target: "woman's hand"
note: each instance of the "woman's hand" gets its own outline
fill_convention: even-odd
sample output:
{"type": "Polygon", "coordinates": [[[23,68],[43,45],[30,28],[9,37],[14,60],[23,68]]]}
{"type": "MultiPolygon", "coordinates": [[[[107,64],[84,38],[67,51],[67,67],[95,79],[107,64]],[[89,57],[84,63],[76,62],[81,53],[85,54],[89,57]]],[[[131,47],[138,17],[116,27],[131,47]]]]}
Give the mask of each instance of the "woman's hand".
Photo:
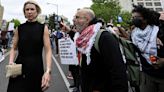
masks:
{"type": "Polygon", "coordinates": [[[43,76],[42,79],[42,86],[41,84],[42,91],[44,91],[48,89],[50,85],[50,82],[51,76],[50,72],[46,71],[43,76]]]}
{"type": "Polygon", "coordinates": [[[10,65],[16,64],[13,62],[9,62],[9,66],[10,65]]]}

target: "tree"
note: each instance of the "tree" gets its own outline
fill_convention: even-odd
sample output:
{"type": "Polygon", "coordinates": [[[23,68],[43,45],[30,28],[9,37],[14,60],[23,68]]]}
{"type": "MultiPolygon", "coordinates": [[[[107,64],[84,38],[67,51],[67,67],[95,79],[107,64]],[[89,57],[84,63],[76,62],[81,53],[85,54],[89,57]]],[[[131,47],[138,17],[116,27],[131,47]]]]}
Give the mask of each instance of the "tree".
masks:
{"type": "Polygon", "coordinates": [[[119,24],[120,24],[124,27],[128,27],[130,22],[131,14],[130,12],[126,11],[121,11],[121,6],[119,5],[119,1],[117,0],[92,0],[93,4],[92,3],[91,8],[95,13],[96,17],[101,18],[102,18],[106,21],[104,22],[110,22],[110,20],[113,20],[113,22],[115,25],[118,24],[118,20],[118,16],[121,16],[123,21],[120,23],[119,24]]]}
{"type": "Polygon", "coordinates": [[[49,16],[49,29],[54,30],[52,29],[57,30],[61,29],[60,28],[60,23],[61,19],[60,21],[61,17],[61,16],[54,14],[53,14],[49,16]]]}
{"type": "Polygon", "coordinates": [[[126,28],[130,26],[129,25],[131,21],[131,13],[127,11],[122,11],[120,14],[120,15],[123,19],[123,22],[120,23],[122,26],[126,28]]]}
{"type": "Polygon", "coordinates": [[[14,28],[16,28],[21,24],[19,20],[17,19],[13,19],[10,21],[14,23],[14,28]]]}
{"type": "Polygon", "coordinates": [[[109,22],[111,19],[115,21],[112,22],[116,23],[117,21],[116,22],[117,18],[118,14],[119,15],[121,10],[121,6],[119,4],[118,0],[92,0],[93,4],[92,3],[91,8],[95,13],[96,17],[101,18],[102,18],[106,21],[104,22],[109,22]]]}
{"type": "Polygon", "coordinates": [[[55,14],[51,14],[50,16],[49,14],[49,23],[48,21],[49,28],[50,30],[55,29],[54,20],[54,18],[55,14]]]}

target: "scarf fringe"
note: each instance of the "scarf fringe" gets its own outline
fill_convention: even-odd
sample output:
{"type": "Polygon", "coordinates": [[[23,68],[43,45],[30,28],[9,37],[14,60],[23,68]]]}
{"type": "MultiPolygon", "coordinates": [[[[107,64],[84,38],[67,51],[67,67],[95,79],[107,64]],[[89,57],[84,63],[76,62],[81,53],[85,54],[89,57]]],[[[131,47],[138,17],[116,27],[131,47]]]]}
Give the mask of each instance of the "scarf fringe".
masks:
{"type": "MultiPolygon", "coordinates": [[[[77,48],[81,53],[86,55],[87,59],[87,65],[89,65],[91,61],[90,55],[91,49],[95,41],[96,36],[102,25],[101,23],[96,23],[98,24],[95,24],[93,29],[94,33],[88,42],[88,46],[85,50],[82,48],[78,48],[77,46],[77,48]]],[[[76,40],[80,35],[77,31],[74,37],[74,41],[76,42],[76,40]]]]}
{"type": "Polygon", "coordinates": [[[149,57],[150,57],[150,55],[158,56],[157,55],[157,47],[156,43],[157,45],[156,41],[157,37],[157,34],[159,30],[160,29],[156,26],[152,26],[148,25],[144,30],[138,29],[140,28],[135,28],[132,32],[132,42],[139,48],[142,53],[143,51],[142,55],[144,58],[145,56],[145,58],[149,64],[152,64],[149,57]]]}

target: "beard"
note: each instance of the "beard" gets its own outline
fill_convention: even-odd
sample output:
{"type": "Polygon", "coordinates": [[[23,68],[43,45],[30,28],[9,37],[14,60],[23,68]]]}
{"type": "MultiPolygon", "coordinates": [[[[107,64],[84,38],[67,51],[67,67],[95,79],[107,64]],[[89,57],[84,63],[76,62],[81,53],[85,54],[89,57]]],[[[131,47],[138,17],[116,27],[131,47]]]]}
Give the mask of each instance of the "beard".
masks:
{"type": "Polygon", "coordinates": [[[84,25],[77,25],[75,26],[78,33],[79,31],[80,33],[88,26],[84,25]]]}

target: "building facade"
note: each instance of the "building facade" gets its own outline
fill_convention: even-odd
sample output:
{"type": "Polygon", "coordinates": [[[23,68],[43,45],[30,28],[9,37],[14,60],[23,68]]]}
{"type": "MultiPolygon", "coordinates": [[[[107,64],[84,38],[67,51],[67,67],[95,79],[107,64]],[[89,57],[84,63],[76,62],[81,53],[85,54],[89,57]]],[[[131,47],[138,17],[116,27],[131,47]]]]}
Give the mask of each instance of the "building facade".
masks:
{"type": "Polygon", "coordinates": [[[143,5],[143,6],[152,10],[154,10],[158,12],[164,11],[164,0],[119,0],[120,4],[122,8],[122,10],[131,11],[132,9],[132,4],[139,5],[143,5]]]}
{"type": "Polygon", "coordinates": [[[164,9],[163,5],[162,0],[134,0],[134,4],[146,6],[144,7],[148,8],[152,10],[156,10],[154,11],[160,12],[164,10],[164,9]]]}
{"type": "Polygon", "coordinates": [[[0,29],[2,25],[2,20],[3,16],[4,8],[1,4],[0,2],[0,29]]]}
{"type": "Polygon", "coordinates": [[[119,0],[120,5],[122,9],[122,10],[129,11],[129,13],[132,9],[132,0],[119,0]]]}

